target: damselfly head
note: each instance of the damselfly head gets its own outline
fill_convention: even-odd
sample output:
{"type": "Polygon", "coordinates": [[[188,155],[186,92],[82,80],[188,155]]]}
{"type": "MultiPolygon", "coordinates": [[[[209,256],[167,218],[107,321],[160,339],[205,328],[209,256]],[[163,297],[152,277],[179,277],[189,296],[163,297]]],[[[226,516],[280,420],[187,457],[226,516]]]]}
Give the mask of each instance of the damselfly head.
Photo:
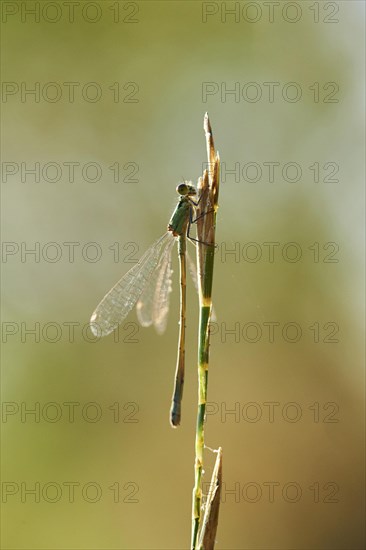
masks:
{"type": "Polygon", "coordinates": [[[198,193],[197,192],[194,186],[188,181],[183,181],[185,182],[179,184],[176,188],[177,193],[180,195],[185,196],[195,195],[198,193]]]}

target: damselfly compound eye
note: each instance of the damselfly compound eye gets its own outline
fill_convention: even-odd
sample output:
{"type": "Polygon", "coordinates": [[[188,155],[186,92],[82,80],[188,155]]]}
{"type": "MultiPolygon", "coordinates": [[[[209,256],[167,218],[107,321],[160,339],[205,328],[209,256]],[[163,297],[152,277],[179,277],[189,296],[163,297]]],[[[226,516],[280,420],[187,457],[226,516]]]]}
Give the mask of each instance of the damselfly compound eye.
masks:
{"type": "Polygon", "coordinates": [[[196,190],[194,186],[187,182],[185,182],[178,184],[178,186],[176,188],[177,193],[183,196],[196,195],[196,190]]]}

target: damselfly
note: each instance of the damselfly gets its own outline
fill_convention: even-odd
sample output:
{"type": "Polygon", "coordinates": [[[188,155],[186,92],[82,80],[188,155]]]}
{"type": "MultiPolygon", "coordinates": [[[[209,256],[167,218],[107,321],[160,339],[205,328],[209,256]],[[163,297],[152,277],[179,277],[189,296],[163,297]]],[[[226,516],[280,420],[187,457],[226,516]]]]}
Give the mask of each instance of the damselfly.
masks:
{"type": "Polygon", "coordinates": [[[180,313],[178,350],[173,397],[170,414],[170,420],[173,427],[179,426],[181,417],[181,404],[184,380],[185,352],[186,284],[186,257],[188,257],[190,271],[197,289],[197,281],[194,264],[189,259],[186,248],[187,238],[194,240],[189,235],[190,224],[195,221],[193,217],[194,209],[197,204],[192,197],[197,195],[196,189],[188,181],[177,185],[176,191],[180,195],[179,200],[167,227],[168,231],[151,246],[136,265],[131,268],[104,297],[93,313],[90,321],[92,330],[95,335],[102,336],[108,335],[121,324],[133,307],[137,304],[137,314],[139,322],[143,326],[154,325],[158,333],[163,333],[166,327],[169,304],[169,295],[172,289],[171,280],[171,254],[174,243],[178,241],[178,251],[180,270],[180,313]]]}

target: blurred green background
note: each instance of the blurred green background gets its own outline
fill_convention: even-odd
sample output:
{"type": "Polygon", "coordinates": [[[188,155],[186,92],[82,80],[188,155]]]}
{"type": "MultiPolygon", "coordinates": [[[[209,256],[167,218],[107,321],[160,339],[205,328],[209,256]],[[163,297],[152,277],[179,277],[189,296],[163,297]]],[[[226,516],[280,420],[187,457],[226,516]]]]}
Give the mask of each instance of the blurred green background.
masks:
{"type": "MultiPolygon", "coordinates": [[[[168,328],[163,336],[138,327],[134,310],[115,336],[93,342],[87,326],[90,315],[101,297],[164,230],[176,201],[175,186],[183,178],[197,181],[206,159],[202,117],[208,110],[223,168],[217,231],[218,248],[214,279],[214,301],[217,317],[212,336],[206,445],[223,448],[224,481],[216,548],[227,549],[364,549],[363,415],[364,403],[363,338],[363,198],[364,4],[360,2],[80,2],[72,8],[65,2],[2,2],[3,142],[2,148],[3,322],[2,413],[3,548],[183,549],[189,547],[197,383],[196,379],[197,299],[192,285],[188,287],[187,362],[182,426],[172,431],[168,420],[178,332],[178,285],[175,277],[168,328]]],[[[204,480],[210,480],[215,455],[207,450],[204,480]]]]}

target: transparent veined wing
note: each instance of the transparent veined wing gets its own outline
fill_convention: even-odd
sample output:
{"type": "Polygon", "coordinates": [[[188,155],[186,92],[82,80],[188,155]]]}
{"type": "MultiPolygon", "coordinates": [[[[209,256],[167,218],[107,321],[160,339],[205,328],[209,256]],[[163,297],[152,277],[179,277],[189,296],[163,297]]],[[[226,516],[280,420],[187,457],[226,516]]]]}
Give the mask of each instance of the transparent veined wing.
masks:
{"type": "Polygon", "coordinates": [[[171,255],[172,249],[175,243],[175,239],[171,233],[172,238],[171,242],[167,244],[160,257],[159,262],[152,275],[149,283],[142,294],[137,303],[136,309],[139,322],[142,326],[146,327],[154,324],[155,328],[160,335],[166,330],[167,318],[169,307],[169,295],[172,290],[172,282],[171,277],[172,273],[171,264],[171,255]]]}
{"type": "Polygon", "coordinates": [[[199,293],[197,270],[195,265],[189,254],[187,249],[186,253],[187,259],[188,269],[190,273],[194,286],[198,294],[198,291],[199,293]]]}
{"type": "Polygon", "coordinates": [[[140,297],[143,292],[159,262],[161,252],[174,241],[173,235],[168,231],[154,243],[146,252],[142,257],[139,262],[130,269],[103,298],[93,313],[90,320],[91,328],[92,332],[97,336],[105,336],[109,334],[125,319],[140,297]]]}

